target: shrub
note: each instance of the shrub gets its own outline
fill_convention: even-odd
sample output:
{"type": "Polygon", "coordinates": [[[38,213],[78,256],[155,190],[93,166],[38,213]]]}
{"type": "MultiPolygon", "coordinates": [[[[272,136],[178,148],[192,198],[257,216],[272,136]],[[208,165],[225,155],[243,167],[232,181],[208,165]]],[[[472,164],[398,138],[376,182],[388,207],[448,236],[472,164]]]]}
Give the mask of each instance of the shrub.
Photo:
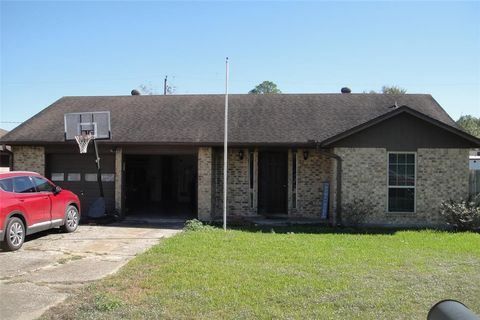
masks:
{"type": "Polygon", "coordinates": [[[193,219],[191,220],[187,220],[185,223],[183,230],[186,231],[192,231],[209,230],[213,229],[213,227],[209,225],[203,223],[197,219],[193,219]]]}
{"type": "Polygon", "coordinates": [[[345,222],[352,225],[359,225],[365,222],[366,218],[371,215],[374,209],[374,205],[369,200],[363,199],[358,199],[358,198],[344,205],[342,210],[345,222]]]}
{"type": "Polygon", "coordinates": [[[461,231],[472,230],[480,229],[480,195],[475,196],[469,196],[468,198],[458,201],[450,200],[441,202],[441,214],[445,219],[448,224],[456,229],[461,231]]]}

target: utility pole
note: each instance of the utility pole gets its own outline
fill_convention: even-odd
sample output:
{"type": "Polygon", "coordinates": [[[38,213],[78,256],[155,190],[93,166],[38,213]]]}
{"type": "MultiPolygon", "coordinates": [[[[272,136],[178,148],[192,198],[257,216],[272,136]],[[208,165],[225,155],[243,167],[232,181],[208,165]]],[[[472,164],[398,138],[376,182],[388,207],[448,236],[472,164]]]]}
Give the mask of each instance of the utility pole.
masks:
{"type": "Polygon", "coordinates": [[[164,83],[164,95],[167,95],[167,76],[165,76],[164,83]]]}

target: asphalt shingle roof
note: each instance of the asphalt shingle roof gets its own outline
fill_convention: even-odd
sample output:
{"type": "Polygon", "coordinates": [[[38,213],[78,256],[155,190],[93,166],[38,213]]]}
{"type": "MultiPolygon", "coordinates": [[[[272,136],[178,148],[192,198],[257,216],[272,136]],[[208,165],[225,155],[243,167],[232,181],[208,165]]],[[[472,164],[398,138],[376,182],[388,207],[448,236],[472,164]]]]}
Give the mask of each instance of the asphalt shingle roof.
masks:
{"type": "MultiPolygon", "coordinates": [[[[233,94],[229,96],[229,142],[240,144],[301,144],[311,140],[322,141],[392,111],[392,105],[406,106],[450,126],[456,127],[455,123],[434,99],[431,95],[423,94],[390,95],[380,94],[289,94],[267,95],[233,94]]],[[[64,114],[72,112],[101,111],[111,111],[112,142],[121,143],[210,144],[221,144],[223,140],[224,112],[225,95],[177,95],[165,96],[107,96],[63,97],[3,137],[2,141],[13,144],[22,142],[45,143],[64,142],[64,114]]]]}

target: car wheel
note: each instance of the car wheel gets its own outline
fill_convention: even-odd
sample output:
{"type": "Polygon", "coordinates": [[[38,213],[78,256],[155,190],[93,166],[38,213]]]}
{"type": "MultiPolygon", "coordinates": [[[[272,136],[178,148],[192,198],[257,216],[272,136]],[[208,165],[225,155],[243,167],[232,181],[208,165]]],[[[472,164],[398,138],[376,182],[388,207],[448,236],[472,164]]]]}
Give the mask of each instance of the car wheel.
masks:
{"type": "Polygon", "coordinates": [[[65,223],[62,229],[66,232],[69,233],[73,232],[77,229],[79,221],[79,214],[78,210],[75,206],[69,205],[66,210],[66,211],[65,223]]]}
{"type": "Polygon", "coordinates": [[[8,220],[7,225],[5,231],[5,239],[1,242],[2,248],[7,251],[13,251],[17,250],[21,248],[24,242],[25,236],[25,228],[24,224],[21,219],[17,218],[18,217],[13,217],[8,220]]]}

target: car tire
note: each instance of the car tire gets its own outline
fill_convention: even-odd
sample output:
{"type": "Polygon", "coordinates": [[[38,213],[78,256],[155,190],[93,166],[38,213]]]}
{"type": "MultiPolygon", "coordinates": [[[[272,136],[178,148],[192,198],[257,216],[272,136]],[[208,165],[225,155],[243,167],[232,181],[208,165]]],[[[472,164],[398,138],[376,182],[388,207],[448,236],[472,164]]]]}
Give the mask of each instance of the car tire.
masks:
{"type": "Polygon", "coordinates": [[[8,251],[13,251],[17,250],[21,248],[24,242],[25,238],[25,227],[23,221],[17,217],[13,217],[8,220],[6,226],[5,233],[5,237],[1,243],[2,249],[8,251]]]}
{"type": "Polygon", "coordinates": [[[75,206],[71,205],[69,205],[66,209],[65,219],[65,223],[62,227],[62,231],[69,233],[73,232],[77,229],[79,222],[80,216],[78,210],[75,206]]]}

